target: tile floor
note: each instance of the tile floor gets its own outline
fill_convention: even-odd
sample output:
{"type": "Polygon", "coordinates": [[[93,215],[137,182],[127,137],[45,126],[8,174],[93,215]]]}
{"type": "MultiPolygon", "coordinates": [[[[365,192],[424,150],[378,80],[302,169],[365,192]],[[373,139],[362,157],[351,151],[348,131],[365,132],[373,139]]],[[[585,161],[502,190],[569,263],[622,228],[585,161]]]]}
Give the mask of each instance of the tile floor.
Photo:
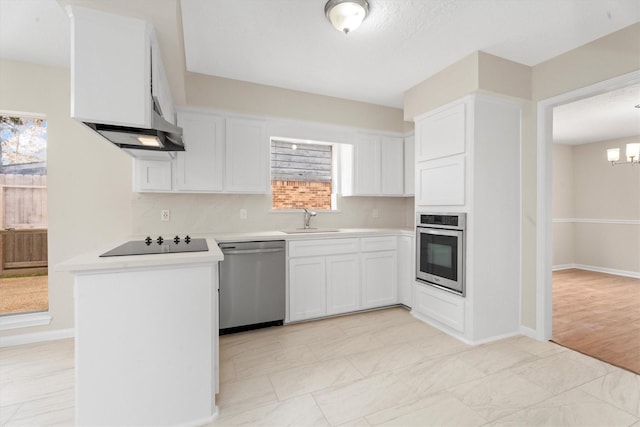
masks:
{"type": "MultiPolygon", "coordinates": [[[[402,307],[220,337],[221,392],[217,397],[220,415],[212,426],[254,425],[271,426],[548,426],[640,426],[640,376],[548,342],[540,342],[524,337],[516,337],[476,347],[468,346],[415,319],[402,307]]],[[[0,426],[27,425],[73,425],[73,340],[60,341],[0,349],[0,426]]]]}

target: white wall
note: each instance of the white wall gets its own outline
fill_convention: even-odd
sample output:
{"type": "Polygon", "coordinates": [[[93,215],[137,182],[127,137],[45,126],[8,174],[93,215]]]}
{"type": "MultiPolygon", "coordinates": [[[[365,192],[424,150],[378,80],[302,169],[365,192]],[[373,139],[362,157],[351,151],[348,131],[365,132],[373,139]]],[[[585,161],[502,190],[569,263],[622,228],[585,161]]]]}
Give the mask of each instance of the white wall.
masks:
{"type": "MultiPolygon", "coordinates": [[[[73,328],[73,279],[70,274],[55,272],[55,264],[91,249],[126,240],[134,235],[183,234],[269,230],[296,227],[303,221],[300,213],[269,213],[269,196],[244,195],[168,194],[140,194],[131,192],[131,157],[70,117],[69,69],[0,60],[0,109],[4,112],[21,112],[45,114],[48,122],[49,276],[49,301],[52,320],[51,325],[0,331],[0,336],[46,332],[73,328]],[[171,209],[171,222],[160,222],[160,209],[171,209]],[[239,220],[239,208],[248,209],[248,220],[239,220]]],[[[318,227],[401,227],[414,224],[412,198],[356,198],[339,199],[339,213],[320,214],[311,221],[318,227]],[[372,218],[373,207],[378,208],[379,218],[372,218]]],[[[316,100],[329,112],[322,117],[327,124],[336,117],[342,117],[340,124],[351,126],[363,126],[376,122],[379,130],[402,131],[405,127],[400,110],[325,97],[317,98],[309,94],[294,94],[294,99],[313,106],[316,100]]],[[[252,113],[268,115],[274,103],[286,101],[289,92],[272,88],[261,104],[262,110],[252,113]]],[[[289,101],[286,108],[274,109],[281,117],[293,112],[297,103],[289,101]]],[[[305,116],[311,118],[316,107],[306,110],[305,116]]],[[[251,98],[245,98],[243,102],[251,106],[251,98]]],[[[209,106],[220,107],[214,102],[209,106]]]]}
{"type": "Polygon", "coordinates": [[[20,112],[46,114],[48,129],[47,151],[49,218],[48,248],[49,258],[49,311],[52,317],[51,325],[46,326],[4,331],[0,331],[0,336],[73,328],[73,283],[70,274],[56,272],[54,268],[56,264],[77,254],[116,239],[122,239],[131,232],[131,170],[129,157],[85,127],[69,118],[69,69],[41,66],[18,62],[0,60],[0,110],[4,112],[20,112]]]}
{"type": "Polygon", "coordinates": [[[574,146],[555,145],[553,152],[554,169],[553,192],[553,264],[555,269],[575,266],[615,273],[640,276],[640,168],[628,165],[611,166],[606,160],[606,149],[611,148],[620,148],[623,154],[627,143],[640,141],[640,137],[634,137],[574,146]]]}
{"type": "Polygon", "coordinates": [[[640,141],[640,137],[634,137],[574,146],[553,145],[553,269],[577,267],[628,275],[640,276],[640,168],[628,165],[611,166],[606,160],[606,149],[618,147],[623,154],[627,143],[640,141]]]}
{"type": "MultiPolygon", "coordinates": [[[[188,105],[198,107],[275,118],[293,119],[315,123],[396,132],[405,132],[412,129],[412,125],[403,121],[403,110],[347,100],[193,73],[187,73],[185,82],[188,105]]],[[[142,193],[133,195],[133,235],[236,232],[291,229],[302,225],[302,213],[270,212],[271,203],[270,196],[258,195],[157,194],[142,193]],[[160,212],[164,209],[171,209],[171,222],[160,222],[160,212]],[[240,220],[239,209],[247,209],[247,220],[240,220]]],[[[346,228],[371,227],[402,227],[413,226],[413,198],[393,197],[338,197],[338,212],[320,213],[312,221],[315,227],[346,228]],[[379,217],[373,218],[373,208],[378,210],[379,217]]]]}
{"type": "MultiPolygon", "coordinates": [[[[275,230],[282,230],[303,227],[303,214],[298,212],[270,212],[271,200],[269,195],[225,195],[203,194],[159,194],[141,193],[133,196],[134,235],[162,235],[237,232],[275,230]],[[160,222],[160,211],[164,209],[171,209],[171,222],[160,222]],[[247,219],[240,219],[240,209],[247,209],[247,219]]],[[[367,197],[338,198],[338,212],[319,212],[311,221],[312,227],[321,228],[402,227],[410,225],[407,221],[407,201],[403,198],[367,197]],[[373,218],[373,208],[378,209],[379,217],[373,218]]]]}

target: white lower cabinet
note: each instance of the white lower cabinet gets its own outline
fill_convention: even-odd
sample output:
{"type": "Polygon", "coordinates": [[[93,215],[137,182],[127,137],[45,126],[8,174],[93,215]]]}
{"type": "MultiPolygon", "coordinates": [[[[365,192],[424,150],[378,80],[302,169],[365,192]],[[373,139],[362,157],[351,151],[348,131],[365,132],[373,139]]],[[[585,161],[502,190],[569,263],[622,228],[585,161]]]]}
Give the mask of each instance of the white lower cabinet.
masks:
{"type": "Polygon", "coordinates": [[[398,237],[398,302],[410,308],[413,306],[412,295],[413,283],[415,279],[415,237],[403,235],[398,237]]]}
{"type": "Polygon", "coordinates": [[[326,268],[325,257],[304,257],[306,258],[289,259],[289,281],[290,321],[296,321],[303,320],[325,316],[327,314],[326,305],[326,268]]]}
{"type": "Polygon", "coordinates": [[[412,312],[419,316],[424,316],[452,329],[461,333],[465,333],[465,300],[464,298],[424,284],[416,283],[414,287],[415,293],[415,298],[412,312]]]}
{"type": "Polygon", "coordinates": [[[327,314],[332,315],[355,311],[360,308],[359,269],[359,260],[357,254],[349,254],[345,255],[341,255],[327,256],[326,261],[327,299],[327,314]]]}
{"type": "Polygon", "coordinates": [[[378,307],[388,305],[397,304],[397,251],[381,251],[381,252],[361,253],[362,291],[361,305],[362,309],[378,307]]]}
{"type": "Polygon", "coordinates": [[[303,240],[290,241],[288,247],[289,265],[289,321],[298,321],[396,304],[398,300],[397,289],[398,277],[397,236],[377,236],[373,237],[303,240]]]}

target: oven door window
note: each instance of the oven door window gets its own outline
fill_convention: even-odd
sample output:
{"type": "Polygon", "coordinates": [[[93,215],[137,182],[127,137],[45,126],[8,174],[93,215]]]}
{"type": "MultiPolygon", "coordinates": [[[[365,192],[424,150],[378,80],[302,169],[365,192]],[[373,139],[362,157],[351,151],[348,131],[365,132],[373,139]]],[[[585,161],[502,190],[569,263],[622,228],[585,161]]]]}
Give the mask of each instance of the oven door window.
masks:
{"type": "Polygon", "coordinates": [[[420,235],[421,240],[420,245],[422,249],[420,256],[420,271],[426,273],[445,278],[454,281],[458,281],[458,270],[457,266],[458,248],[458,236],[451,236],[422,233],[420,235]]]}

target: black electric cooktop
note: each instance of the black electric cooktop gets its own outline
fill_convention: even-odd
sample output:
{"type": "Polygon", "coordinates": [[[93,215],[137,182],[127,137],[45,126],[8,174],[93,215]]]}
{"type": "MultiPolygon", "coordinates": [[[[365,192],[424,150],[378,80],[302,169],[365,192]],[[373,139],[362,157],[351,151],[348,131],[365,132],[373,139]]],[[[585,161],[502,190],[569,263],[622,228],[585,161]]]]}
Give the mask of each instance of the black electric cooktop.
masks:
{"type": "Polygon", "coordinates": [[[143,240],[127,242],[99,256],[102,257],[141,255],[190,252],[198,252],[209,251],[205,238],[190,238],[188,235],[183,238],[176,236],[172,239],[165,240],[161,237],[154,239],[148,237],[143,240]]]}

